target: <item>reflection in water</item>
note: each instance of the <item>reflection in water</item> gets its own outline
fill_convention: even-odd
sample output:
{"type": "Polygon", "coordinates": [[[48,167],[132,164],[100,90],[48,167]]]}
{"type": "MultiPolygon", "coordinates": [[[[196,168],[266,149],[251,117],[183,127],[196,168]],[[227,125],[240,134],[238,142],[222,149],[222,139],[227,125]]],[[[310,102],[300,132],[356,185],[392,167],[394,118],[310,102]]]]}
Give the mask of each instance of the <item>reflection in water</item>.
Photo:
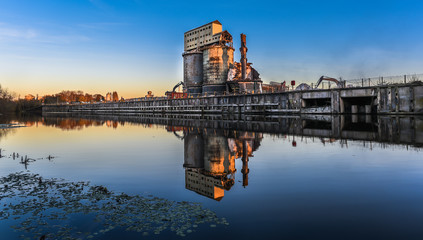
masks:
{"type": "MultiPolygon", "coordinates": [[[[324,142],[334,142],[338,141],[343,145],[349,140],[356,140],[381,143],[380,147],[388,147],[392,144],[410,146],[421,148],[423,144],[423,116],[359,115],[335,115],[275,116],[242,117],[226,118],[222,116],[208,116],[204,117],[192,116],[174,116],[153,114],[149,115],[120,116],[80,115],[66,117],[50,114],[44,117],[26,117],[9,119],[9,123],[13,121],[22,123],[28,126],[36,126],[40,124],[46,126],[53,126],[65,130],[78,130],[92,126],[106,126],[112,128],[117,128],[127,123],[140,125],[149,128],[155,125],[167,126],[167,130],[176,132],[177,128],[190,128],[225,130],[267,133],[277,137],[291,136],[297,140],[305,137],[322,138],[324,142]]],[[[298,141],[294,140],[291,145],[296,146],[298,141]]]]}
{"type": "Polygon", "coordinates": [[[287,116],[260,117],[245,119],[226,119],[217,117],[205,119],[185,116],[180,117],[161,115],[139,116],[94,116],[73,118],[55,117],[44,117],[16,120],[28,126],[40,125],[51,126],[66,130],[80,130],[85,127],[96,126],[104,126],[115,128],[126,123],[137,124],[150,128],[155,125],[166,126],[166,130],[173,133],[179,139],[183,139],[184,145],[185,188],[218,201],[224,197],[225,190],[230,190],[235,182],[235,160],[240,158],[242,163],[241,172],[243,177],[242,182],[243,187],[248,186],[248,160],[259,147],[265,133],[273,137],[286,139],[294,147],[317,141],[323,145],[332,144],[339,144],[342,148],[354,145],[371,149],[375,147],[388,148],[407,148],[412,145],[413,150],[419,151],[423,145],[423,118],[418,116],[409,117],[403,116],[343,115],[339,116],[323,115],[287,116]]]}
{"type": "MultiPolygon", "coordinates": [[[[352,238],[376,231],[382,226],[383,230],[390,229],[393,223],[398,224],[398,232],[405,233],[417,228],[422,216],[418,211],[423,195],[418,191],[422,181],[421,173],[422,165],[420,151],[423,144],[423,118],[398,116],[287,116],[261,117],[244,119],[209,116],[205,118],[156,115],[141,116],[106,116],[46,117],[10,120],[35,127],[18,129],[19,136],[10,139],[12,143],[24,135],[20,131],[35,135],[34,139],[45,132],[53,136],[49,142],[57,141],[62,148],[56,151],[62,157],[56,166],[32,165],[31,169],[56,176],[67,175],[69,167],[80,170],[74,178],[98,181],[107,187],[116,185],[125,192],[151,190],[156,193],[180,200],[194,198],[225,214],[236,225],[230,228],[204,229],[200,223],[215,227],[219,223],[228,224],[222,219],[216,218],[215,214],[195,204],[140,196],[128,197],[124,194],[112,193],[104,187],[74,182],[63,182],[26,173],[12,174],[5,168],[6,174],[0,185],[0,214],[4,227],[16,223],[16,229],[31,237],[47,234],[53,239],[98,237],[104,239],[116,239],[116,235],[131,234],[135,231],[161,233],[160,237],[183,235],[198,230],[197,234],[187,235],[196,239],[201,233],[212,240],[211,233],[229,238],[235,235],[241,238],[270,238],[276,234],[288,239],[307,238],[301,229],[319,229],[309,234],[322,238],[333,235],[333,229],[352,228],[352,238]],[[106,133],[104,139],[110,140],[112,127],[118,128],[118,139],[110,143],[115,148],[99,153],[106,157],[95,162],[99,147],[93,148],[95,144],[100,145],[105,142],[87,140],[90,145],[85,149],[85,142],[75,144],[74,137],[84,137],[85,132],[66,133],[54,136],[58,131],[37,127],[43,125],[68,130],[76,130],[103,125],[102,131],[86,131],[92,134],[106,133]],[[151,148],[160,141],[149,142],[152,132],[124,126],[132,132],[128,138],[128,131],[120,131],[123,124],[166,128],[168,135],[163,137],[165,144],[151,148]],[[183,168],[182,161],[174,163],[174,149],[161,152],[164,146],[180,145],[184,145],[183,168]],[[129,152],[130,160],[116,161],[122,152],[129,152]],[[402,148],[402,151],[386,151],[374,148],[402,148]],[[282,182],[286,183],[276,189],[268,182],[282,182]],[[249,185],[249,164],[255,177],[249,185]],[[391,221],[405,218],[413,219],[405,223],[391,221]],[[249,190],[239,194],[240,183],[249,190]],[[280,154],[287,154],[283,161],[275,161],[280,154]],[[79,153],[86,150],[88,154],[77,160],[79,153]],[[100,224],[88,224],[97,218],[101,220],[100,224]],[[242,201],[244,205],[238,212],[235,208],[242,201]],[[247,217],[252,217],[258,221],[246,221],[247,217]],[[63,137],[68,139],[61,144],[59,140],[63,137]],[[164,227],[170,230],[161,232],[164,227]],[[164,181],[155,181],[158,177],[164,181]],[[66,155],[69,148],[72,152],[66,155]],[[279,140],[273,142],[269,138],[279,140]],[[88,229],[84,226],[94,226],[88,229]]],[[[50,147],[47,143],[39,153],[50,147]]],[[[3,150],[1,156],[11,155],[3,150]]],[[[6,144],[11,148],[17,144],[6,144]]]]}
{"type": "MultiPolygon", "coordinates": [[[[3,155],[5,151],[1,149],[0,150],[0,159],[2,158],[6,158],[16,160],[25,167],[25,170],[28,170],[28,166],[32,163],[34,163],[40,160],[42,160],[45,158],[32,158],[27,155],[20,154],[16,152],[14,152],[10,154],[3,155]]],[[[50,155],[49,155],[44,159],[46,159],[50,162],[51,162],[57,157],[50,155]]]]}
{"type": "Polygon", "coordinates": [[[28,127],[33,127],[33,126],[37,127],[38,125],[49,126],[55,127],[64,130],[81,130],[85,128],[90,127],[105,126],[113,128],[117,128],[119,125],[124,126],[124,121],[119,121],[111,120],[107,119],[101,120],[82,118],[53,117],[44,117],[33,115],[29,116],[24,116],[9,118],[9,122],[14,122],[16,121],[28,127]]]}
{"type": "Polygon", "coordinates": [[[191,129],[184,129],[184,156],[185,178],[185,187],[190,190],[219,201],[224,197],[224,190],[230,190],[234,184],[236,168],[235,167],[235,160],[241,158],[242,160],[243,186],[248,186],[248,175],[249,171],[248,166],[249,157],[253,156],[253,151],[257,150],[263,137],[261,133],[254,133],[230,131],[223,131],[206,129],[205,130],[191,129]]]}
{"type": "Polygon", "coordinates": [[[1,140],[4,136],[5,137],[10,134],[14,134],[16,132],[16,128],[0,128],[0,138],[1,140]]]}

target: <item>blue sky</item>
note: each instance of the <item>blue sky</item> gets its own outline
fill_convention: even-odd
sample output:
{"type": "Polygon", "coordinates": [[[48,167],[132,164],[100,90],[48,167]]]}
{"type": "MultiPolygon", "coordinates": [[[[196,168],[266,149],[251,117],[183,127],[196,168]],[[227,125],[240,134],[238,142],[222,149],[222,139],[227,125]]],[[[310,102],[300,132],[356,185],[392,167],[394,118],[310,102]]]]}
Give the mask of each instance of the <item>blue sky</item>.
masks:
{"type": "Polygon", "coordinates": [[[54,93],[64,90],[81,90],[92,93],[104,93],[117,90],[125,98],[143,96],[150,89],[157,95],[161,95],[182,79],[183,32],[214,20],[219,20],[234,37],[235,59],[239,62],[239,33],[247,34],[248,59],[259,72],[264,82],[290,80],[301,82],[314,82],[322,75],[350,78],[396,75],[412,73],[423,73],[423,1],[341,1],[230,1],[226,2],[206,1],[155,1],[125,0],[121,1],[87,0],[61,1],[53,0],[0,0],[0,84],[21,95],[54,93]]]}

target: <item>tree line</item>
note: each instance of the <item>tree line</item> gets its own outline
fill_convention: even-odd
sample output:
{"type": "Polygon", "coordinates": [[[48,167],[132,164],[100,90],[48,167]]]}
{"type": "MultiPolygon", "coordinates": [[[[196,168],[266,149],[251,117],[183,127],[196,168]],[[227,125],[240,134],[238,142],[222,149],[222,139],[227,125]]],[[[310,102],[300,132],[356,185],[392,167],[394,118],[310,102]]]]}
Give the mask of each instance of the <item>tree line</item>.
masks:
{"type": "Polygon", "coordinates": [[[8,89],[4,88],[0,85],[0,114],[14,111],[16,107],[16,103],[13,101],[14,97],[15,97],[13,93],[9,92],[8,89]]]}
{"type": "Polygon", "coordinates": [[[46,104],[63,103],[86,103],[101,102],[105,101],[110,102],[117,102],[124,99],[119,99],[118,94],[116,91],[112,93],[108,93],[104,96],[100,94],[93,94],[85,93],[82,91],[73,91],[65,90],[61,92],[56,94],[43,96],[39,100],[44,103],[46,104]]]}
{"type": "Polygon", "coordinates": [[[57,104],[78,103],[82,103],[105,102],[103,101],[111,102],[115,102],[122,101],[123,98],[119,99],[119,97],[116,91],[112,93],[108,93],[104,96],[100,94],[93,94],[85,93],[82,91],[74,91],[64,90],[60,92],[55,94],[42,96],[43,97],[34,96],[30,94],[26,95],[23,99],[19,99],[15,100],[16,94],[8,91],[8,89],[4,88],[0,85],[0,113],[17,112],[22,112],[34,110],[39,110],[42,104],[57,104]]]}

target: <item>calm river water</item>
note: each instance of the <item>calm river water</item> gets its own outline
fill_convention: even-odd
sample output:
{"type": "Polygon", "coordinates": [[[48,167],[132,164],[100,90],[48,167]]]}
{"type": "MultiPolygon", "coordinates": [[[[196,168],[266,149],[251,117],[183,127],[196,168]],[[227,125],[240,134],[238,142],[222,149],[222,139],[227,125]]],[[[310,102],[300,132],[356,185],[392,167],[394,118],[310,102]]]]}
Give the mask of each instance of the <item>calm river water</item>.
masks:
{"type": "Polygon", "coordinates": [[[102,117],[98,116],[68,117],[34,117],[3,117],[0,123],[14,123],[24,127],[0,130],[0,223],[1,239],[39,239],[44,236],[48,239],[317,239],[423,239],[423,117],[380,117],[348,116],[336,117],[324,116],[224,119],[171,118],[163,116],[102,117]]]}

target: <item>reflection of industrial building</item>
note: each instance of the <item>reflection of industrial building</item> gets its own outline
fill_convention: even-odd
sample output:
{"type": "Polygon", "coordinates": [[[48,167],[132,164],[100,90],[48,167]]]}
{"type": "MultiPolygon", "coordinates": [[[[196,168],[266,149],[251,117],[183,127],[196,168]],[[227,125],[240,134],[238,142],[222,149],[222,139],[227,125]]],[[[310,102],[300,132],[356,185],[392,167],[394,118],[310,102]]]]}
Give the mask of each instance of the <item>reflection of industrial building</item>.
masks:
{"type": "Polygon", "coordinates": [[[208,197],[218,200],[222,199],[224,195],[224,190],[230,190],[234,183],[236,170],[235,165],[235,159],[241,158],[243,163],[242,171],[243,175],[243,186],[248,186],[248,157],[252,156],[253,151],[257,150],[260,145],[262,135],[258,133],[247,133],[220,131],[212,131],[193,129],[186,129],[184,136],[184,156],[185,178],[186,188],[208,197]]]}
{"type": "Polygon", "coordinates": [[[186,169],[185,176],[185,185],[187,189],[194,191],[200,194],[217,200],[221,200],[224,196],[224,191],[221,179],[210,176],[205,175],[200,173],[200,172],[193,169],[186,169]]]}
{"type": "Polygon", "coordinates": [[[241,63],[234,62],[234,52],[232,35],[226,31],[222,31],[222,24],[217,20],[196,28],[184,33],[184,51],[183,55],[184,61],[184,87],[188,94],[195,96],[203,94],[220,94],[234,92],[249,92],[247,93],[261,92],[261,85],[262,83],[256,70],[251,67],[251,63],[247,63],[246,52],[247,52],[246,43],[246,36],[241,33],[241,63]]]}

